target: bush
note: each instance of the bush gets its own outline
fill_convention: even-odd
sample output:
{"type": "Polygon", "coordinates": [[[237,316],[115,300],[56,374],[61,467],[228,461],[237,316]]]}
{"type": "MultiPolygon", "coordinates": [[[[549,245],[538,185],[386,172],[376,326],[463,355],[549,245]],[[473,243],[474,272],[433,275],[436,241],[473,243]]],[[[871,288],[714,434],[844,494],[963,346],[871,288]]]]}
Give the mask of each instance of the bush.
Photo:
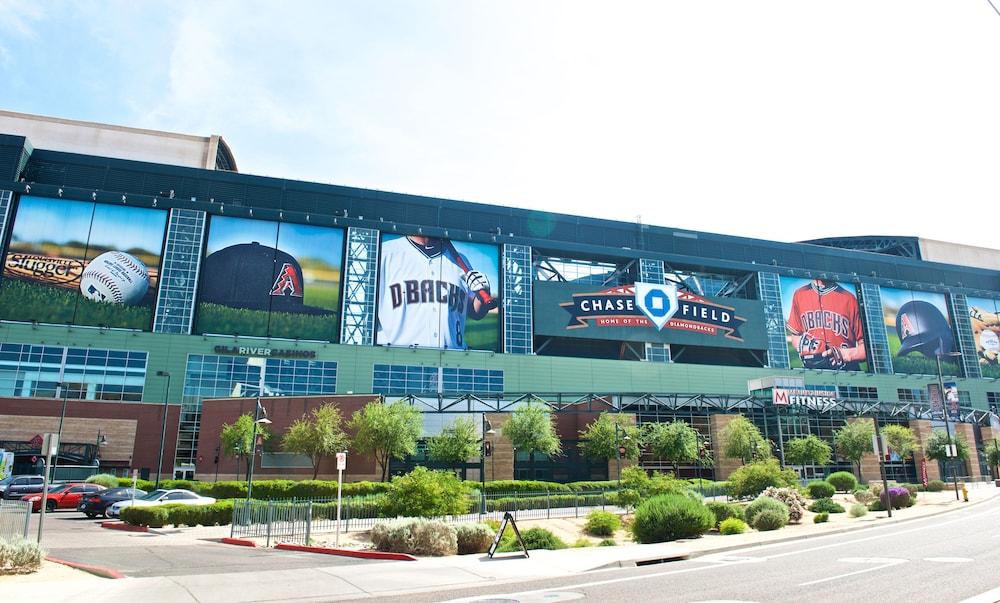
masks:
{"type": "Polygon", "coordinates": [[[930,480],[926,488],[926,491],[931,492],[940,492],[944,490],[946,486],[945,482],[941,480],[930,480]]]}
{"type": "Polygon", "coordinates": [[[845,511],[844,507],[830,498],[822,498],[815,501],[809,508],[809,510],[815,513],[824,513],[828,514],[833,513],[844,513],[845,511]]]}
{"type": "Polygon", "coordinates": [[[858,486],[858,482],[853,473],[845,471],[841,471],[830,474],[825,480],[838,491],[845,492],[849,492],[853,490],[858,486]]]}
{"type": "Polygon", "coordinates": [[[757,531],[771,531],[779,529],[787,525],[788,519],[787,514],[771,509],[767,509],[757,514],[752,525],[757,531]]]}
{"type": "Polygon", "coordinates": [[[593,543],[589,539],[580,537],[571,545],[571,548],[585,548],[593,546],[593,543]]]}
{"type": "Polygon", "coordinates": [[[595,510],[589,514],[583,530],[588,534],[594,536],[613,536],[616,531],[621,528],[621,522],[618,515],[605,511],[599,510],[595,510]]]}
{"type": "Polygon", "coordinates": [[[226,500],[207,505],[181,505],[177,504],[152,507],[127,507],[122,510],[121,517],[123,521],[132,525],[145,525],[149,527],[158,528],[165,525],[186,526],[204,526],[227,525],[231,523],[233,508],[233,500],[226,500]]]}
{"type": "Polygon", "coordinates": [[[444,522],[415,518],[410,518],[375,525],[371,531],[372,541],[377,550],[417,555],[435,556],[452,555],[458,551],[456,530],[444,522]]]}
{"type": "Polygon", "coordinates": [[[855,500],[862,505],[866,506],[872,503],[878,497],[869,490],[857,488],[852,493],[855,500]]]}
{"type": "Polygon", "coordinates": [[[868,510],[867,506],[863,504],[855,504],[850,507],[849,511],[849,515],[854,518],[862,517],[867,514],[868,510]]]}
{"type": "Polygon", "coordinates": [[[457,515],[469,512],[471,503],[468,489],[453,473],[429,470],[424,467],[417,467],[408,474],[392,479],[392,489],[384,496],[382,514],[388,517],[437,517],[447,515],[457,515]]]}
{"type": "Polygon", "coordinates": [[[880,504],[884,508],[891,503],[893,509],[901,509],[910,505],[910,493],[906,488],[900,487],[891,487],[888,491],[881,494],[879,500],[880,504]]]}
{"type": "Polygon", "coordinates": [[[617,542],[613,539],[604,539],[604,540],[599,541],[598,546],[617,546],[617,542]]]}
{"type": "MultiPolygon", "coordinates": [[[[547,529],[534,527],[521,533],[526,548],[530,550],[537,549],[543,549],[554,550],[567,548],[567,544],[547,529]]],[[[520,545],[515,536],[508,544],[500,546],[501,552],[511,552],[521,550],[520,545]]]]}
{"type": "Polygon", "coordinates": [[[814,499],[829,498],[835,494],[835,487],[824,481],[814,481],[809,483],[806,487],[810,497],[814,499]]]}
{"type": "Polygon", "coordinates": [[[825,512],[820,512],[822,513],[817,513],[814,517],[814,523],[823,523],[829,521],[829,513],[825,512]]]}
{"type": "Polygon", "coordinates": [[[461,555],[487,552],[492,542],[495,532],[487,525],[479,523],[472,524],[462,523],[454,526],[457,542],[457,552],[461,555]]]}
{"type": "Polygon", "coordinates": [[[902,484],[902,487],[908,491],[910,499],[907,506],[913,506],[916,502],[919,490],[919,486],[912,484],[902,484]]]}
{"type": "Polygon", "coordinates": [[[756,527],[755,521],[758,514],[768,510],[777,512],[785,517],[785,523],[787,523],[789,516],[788,506],[783,502],[774,498],[762,496],[756,499],[748,505],[744,511],[745,521],[751,526],[756,527]]]}
{"type": "Polygon", "coordinates": [[[132,525],[143,525],[152,528],[161,528],[168,523],[169,517],[169,511],[163,506],[142,507],[130,506],[121,510],[121,520],[132,525]]]}
{"type": "Polygon", "coordinates": [[[706,507],[715,514],[716,520],[715,527],[719,528],[726,519],[733,518],[743,520],[743,509],[739,506],[734,504],[711,501],[706,503],[706,507]]]}
{"type": "Polygon", "coordinates": [[[722,535],[740,534],[745,532],[747,525],[743,520],[735,517],[729,517],[722,521],[719,526],[719,530],[722,535]]]}
{"type": "Polygon", "coordinates": [[[710,530],[715,524],[715,515],[703,504],[683,495],[667,494],[651,498],[637,506],[631,529],[634,539],[640,543],[654,543],[698,536],[710,530]]]}
{"type": "Polygon", "coordinates": [[[45,555],[45,551],[36,543],[21,539],[9,542],[0,538],[0,575],[6,574],[27,573],[33,572],[38,570],[45,555]]]}
{"type": "Polygon", "coordinates": [[[574,492],[579,492],[583,491],[587,492],[600,491],[611,491],[619,489],[617,480],[609,480],[607,481],[584,481],[568,483],[564,485],[574,492]]]}
{"type": "MultiPolygon", "coordinates": [[[[557,492],[568,493],[573,490],[569,485],[560,483],[529,480],[495,480],[497,481],[487,482],[484,489],[488,493],[498,493],[529,492],[533,493],[544,492],[556,493],[557,492]]],[[[623,477],[624,479],[625,470],[623,470],[623,477]]]]}
{"type": "Polygon", "coordinates": [[[501,512],[519,510],[527,510],[581,506],[600,506],[604,504],[615,504],[617,499],[613,492],[597,494],[560,494],[524,497],[516,496],[487,499],[487,512],[501,512]]]}
{"type": "Polygon", "coordinates": [[[798,490],[794,488],[779,488],[769,487],[762,492],[761,496],[773,498],[782,502],[787,506],[789,515],[789,522],[797,523],[801,520],[805,512],[806,500],[798,490]]]}
{"type": "Polygon", "coordinates": [[[117,488],[119,480],[116,476],[109,474],[96,474],[89,477],[84,481],[87,483],[91,483],[101,485],[107,488],[117,488]]]}
{"type": "Polygon", "coordinates": [[[738,468],[729,478],[729,495],[735,498],[742,498],[755,497],[768,487],[792,487],[798,482],[795,472],[789,469],[781,470],[776,460],[769,459],[764,461],[754,463],[738,468]]]}

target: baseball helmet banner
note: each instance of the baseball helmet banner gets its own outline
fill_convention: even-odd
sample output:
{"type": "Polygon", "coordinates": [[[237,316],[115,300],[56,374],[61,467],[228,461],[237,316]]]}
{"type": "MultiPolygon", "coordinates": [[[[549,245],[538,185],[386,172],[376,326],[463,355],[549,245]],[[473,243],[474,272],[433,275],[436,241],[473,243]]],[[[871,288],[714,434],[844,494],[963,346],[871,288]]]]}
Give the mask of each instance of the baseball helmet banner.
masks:
{"type": "Polygon", "coordinates": [[[859,371],[867,371],[867,352],[860,308],[856,287],[852,284],[818,279],[807,279],[782,276],[780,280],[782,306],[791,368],[805,368],[859,371]]]}
{"type": "Polygon", "coordinates": [[[983,377],[1000,378],[1000,312],[994,299],[968,297],[967,302],[970,325],[975,343],[978,360],[983,377]]]}
{"type": "MultiPolygon", "coordinates": [[[[376,344],[444,349],[471,349],[500,351],[500,296],[499,251],[496,245],[465,242],[427,236],[383,234],[380,256],[378,283],[376,344]]],[[[509,270],[516,274],[515,265],[509,270]]]]}
{"type": "Polygon", "coordinates": [[[10,244],[4,259],[3,281],[0,285],[0,319],[149,330],[152,323],[167,215],[165,210],[27,196],[22,196],[18,202],[10,244]]]}
{"type": "Polygon", "coordinates": [[[198,303],[197,330],[204,333],[236,334],[337,342],[344,238],[342,229],[218,216],[211,217],[205,258],[202,263],[198,303]]]}
{"type": "Polygon", "coordinates": [[[958,350],[944,294],[891,288],[881,288],[882,310],[894,371],[898,373],[933,375],[937,373],[937,360],[939,356],[945,374],[959,374],[959,365],[949,354],[958,350]]]}

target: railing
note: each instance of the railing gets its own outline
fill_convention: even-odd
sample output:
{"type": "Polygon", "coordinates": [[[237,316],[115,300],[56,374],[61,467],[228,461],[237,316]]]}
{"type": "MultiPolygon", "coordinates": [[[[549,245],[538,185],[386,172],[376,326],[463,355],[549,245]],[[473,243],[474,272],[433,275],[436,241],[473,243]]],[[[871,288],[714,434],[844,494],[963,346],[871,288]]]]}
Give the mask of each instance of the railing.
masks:
{"type": "MultiPolygon", "coordinates": [[[[263,538],[265,546],[282,542],[309,544],[315,534],[336,532],[336,499],[315,499],[311,500],[234,501],[231,534],[233,538],[263,538]]],[[[477,493],[469,499],[469,512],[438,518],[448,522],[476,522],[492,519],[500,520],[507,511],[517,519],[534,519],[583,516],[595,509],[624,510],[614,504],[614,493],[598,491],[572,493],[566,492],[529,492],[477,493]]],[[[340,527],[342,532],[369,529],[377,523],[391,521],[396,518],[380,517],[383,495],[344,498],[342,502],[340,527]]]]}
{"type": "Polygon", "coordinates": [[[0,502],[0,540],[8,542],[21,539],[27,539],[29,534],[29,525],[31,514],[31,503],[26,501],[9,501],[5,500],[0,502]]]}

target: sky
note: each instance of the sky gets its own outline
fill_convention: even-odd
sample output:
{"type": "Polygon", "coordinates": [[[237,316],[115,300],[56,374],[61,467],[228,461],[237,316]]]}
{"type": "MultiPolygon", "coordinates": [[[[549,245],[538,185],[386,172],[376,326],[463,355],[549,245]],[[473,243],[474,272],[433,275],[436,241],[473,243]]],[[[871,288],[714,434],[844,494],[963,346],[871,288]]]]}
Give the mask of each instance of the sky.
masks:
{"type": "Polygon", "coordinates": [[[385,0],[378,2],[60,2],[0,0],[0,109],[204,135],[219,133],[229,142],[242,172],[535,209],[782,241],[865,234],[918,236],[996,248],[1000,152],[1000,17],[988,0],[861,0],[569,1],[385,0]]]}

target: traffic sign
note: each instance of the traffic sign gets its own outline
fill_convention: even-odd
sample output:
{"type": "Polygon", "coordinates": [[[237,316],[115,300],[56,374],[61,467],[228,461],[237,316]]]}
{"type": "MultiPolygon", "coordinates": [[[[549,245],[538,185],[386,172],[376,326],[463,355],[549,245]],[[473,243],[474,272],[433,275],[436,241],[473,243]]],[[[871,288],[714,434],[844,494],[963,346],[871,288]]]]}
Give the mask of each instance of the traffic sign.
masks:
{"type": "Polygon", "coordinates": [[[336,452],[337,470],[342,471],[346,470],[346,464],[347,452],[336,452]]]}

